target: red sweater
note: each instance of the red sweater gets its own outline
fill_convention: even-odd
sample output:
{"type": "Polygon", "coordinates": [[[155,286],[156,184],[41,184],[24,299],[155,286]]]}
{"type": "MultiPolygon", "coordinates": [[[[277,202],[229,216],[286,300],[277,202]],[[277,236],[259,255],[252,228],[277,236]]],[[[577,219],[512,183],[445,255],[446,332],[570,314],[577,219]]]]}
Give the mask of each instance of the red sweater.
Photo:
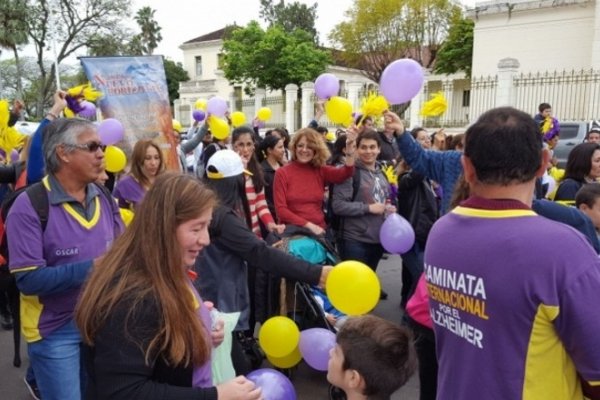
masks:
{"type": "Polygon", "coordinates": [[[280,223],[303,226],[308,222],[314,223],[324,229],[326,227],[323,207],[325,188],[326,184],[343,182],[354,174],[354,167],[344,166],[340,168],[329,166],[315,167],[309,164],[302,164],[294,161],[278,169],[275,174],[274,185],[274,201],[280,223]]]}

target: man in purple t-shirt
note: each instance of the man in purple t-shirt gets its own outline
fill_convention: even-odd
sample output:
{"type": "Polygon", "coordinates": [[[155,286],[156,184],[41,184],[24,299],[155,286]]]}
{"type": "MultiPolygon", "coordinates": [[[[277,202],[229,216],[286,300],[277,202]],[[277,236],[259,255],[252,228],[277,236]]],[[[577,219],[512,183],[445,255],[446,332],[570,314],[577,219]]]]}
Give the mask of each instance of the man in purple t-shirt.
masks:
{"type": "Polygon", "coordinates": [[[600,348],[597,337],[600,330],[600,259],[583,236],[568,226],[541,217],[531,210],[536,177],[543,175],[548,159],[548,151],[542,149],[542,138],[536,125],[526,113],[507,107],[487,111],[466,131],[465,150],[462,159],[465,178],[469,184],[471,197],[438,221],[431,231],[425,253],[425,271],[435,332],[439,367],[437,399],[583,399],[582,390],[594,399],[600,399],[600,348]]]}
{"type": "Polygon", "coordinates": [[[22,295],[21,300],[22,332],[28,343],[28,354],[43,399],[78,400],[82,398],[80,375],[79,332],[73,321],[73,314],[79,291],[95,259],[104,253],[124,227],[114,200],[102,192],[94,183],[104,169],[104,155],[95,126],[91,122],[77,119],[57,119],[48,125],[44,134],[43,151],[48,176],[41,181],[47,191],[49,208],[47,224],[44,230],[27,194],[23,193],[16,199],[8,215],[6,228],[10,256],[9,267],[15,276],[22,295]]]}

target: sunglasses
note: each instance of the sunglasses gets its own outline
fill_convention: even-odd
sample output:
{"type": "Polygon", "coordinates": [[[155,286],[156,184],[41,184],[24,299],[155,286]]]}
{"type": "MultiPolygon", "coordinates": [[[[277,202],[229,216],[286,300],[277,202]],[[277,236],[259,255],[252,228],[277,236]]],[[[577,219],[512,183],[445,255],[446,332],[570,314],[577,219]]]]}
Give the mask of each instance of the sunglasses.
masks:
{"type": "Polygon", "coordinates": [[[72,148],[83,150],[86,150],[91,153],[95,153],[99,148],[103,151],[105,151],[106,146],[99,142],[95,141],[92,141],[87,143],[81,144],[65,144],[65,146],[72,148]]]}

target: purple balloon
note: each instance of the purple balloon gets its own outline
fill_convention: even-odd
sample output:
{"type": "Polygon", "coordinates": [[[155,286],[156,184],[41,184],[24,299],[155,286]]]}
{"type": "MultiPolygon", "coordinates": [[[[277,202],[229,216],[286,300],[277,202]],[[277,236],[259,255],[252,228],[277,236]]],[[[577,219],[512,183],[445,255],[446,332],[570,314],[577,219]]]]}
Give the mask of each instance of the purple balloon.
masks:
{"type": "Polygon", "coordinates": [[[204,120],[206,115],[205,115],[204,111],[197,109],[198,110],[194,110],[192,115],[194,120],[199,122],[204,120]]]}
{"type": "Polygon", "coordinates": [[[287,377],[281,373],[273,369],[263,368],[250,372],[246,377],[262,389],[262,395],[265,400],[296,400],[296,393],[293,385],[287,377]]]}
{"type": "Polygon", "coordinates": [[[94,119],[96,116],[96,107],[93,103],[84,100],[79,103],[81,107],[81,110],[76,114],[79,116],[86,119],[94,119]]]}
{"type": "Polygon", "coordinates": [[[307,364],[313,368],[320,371],[327,371],[328,369],[329,356],[330,350],[336,345],[336,335],[332,332],[323,328],[310,328],[312,329],[303,330],[300,335],[299,350],[307,364]]]}
{"type": "Polygon", "coordinates": [[[20,155],[18,150],[12,148],[10,156],[11,163],[16,163],[19,161],[20,155]]]}
{"type": "Polygon", "coordinates": [[[405,58],[397,60],[388,65],[383,72],[380,81],[380,89],[387,101],[391,104],[399,104],[407,102],[417,95],[423,86],[424,79],[422,66],[414,60],[405,58]]]}
{"type": "Polygon", "coordinates": [[[412,248],[415,240],[415,234],[413,229],[409,222],[397,213],[389,215],[385,220],[380,229],[380,241],[382,245],[389,253],[396,254],[401,254],[405,253],[412,248]]]}
{"type": "Polygon", "coordinates": [[[333,96],[337,96],[340,88],[339,80],[336,76],[330,73],[325,73],[320,75],[316,78],[314,89],[315,87],[315,93],[320,100],[328,99],[333,96]]]}
{"type": "Polygon", "coordinates": [[[214,115],[218,117],[223,117],[228,109],[227,102],[223,99],[219,97],[213,97],[207,101],[207,105],[206,112],[209,114],[214,115]]]}
{"type": "Polygon", "coordinates": [[[112,145],[117,143],[123,139],[124,135],[124,128],[122,124],[117,120],[113,118],[109,118],[104,120],[99,124],[98,129],[98,134],[100,138],[102,144],[107,145],[112,145]]]}

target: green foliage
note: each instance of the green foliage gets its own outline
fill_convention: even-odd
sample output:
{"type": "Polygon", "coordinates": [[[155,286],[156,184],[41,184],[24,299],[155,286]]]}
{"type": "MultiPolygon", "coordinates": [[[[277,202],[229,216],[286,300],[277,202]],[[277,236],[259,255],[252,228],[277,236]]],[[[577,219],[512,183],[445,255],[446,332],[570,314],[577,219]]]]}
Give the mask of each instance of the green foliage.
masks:
{"type": "Polygon", "coordinates": [[[138,10],[135,19],[142,32],[137,35],[135,39],[141,48],[143,55],[151,55],[158,46],[158,42],[162,41],[161,28],[155,20],[154,18],[155,10],[147,6],[138,10]]]}
{"type": "Polygon", "coordinates": [[[398,58],[411,57],[426,67],[431,67],[435,59],[441,43],[446,36],[451,20],[461,12],[459,7],[449,0],[354,0],[354,4],[346,13],[346,20],[337,25],[330,34],[330,40],[344,51],[343,56],[347,62],[365,71],[366,76],[378,82],[385,67],[398,58]]]}
{"type": "Polygon", "coordinates": [[[459,71],[464,71],[469,77],[471,74],[473,50],[474,26],[474,22],[470,19],[459,17],[454,20],[450,28],[448,37],[442,46],[438,54],[434,69],[434,73],[448,74],[455,73],[459,71]]]}
{"type": "Polygon", "coordinates": [[[119,30],[122,25],[123,16],[129,15],[129,0],[82,0],[74,1],[52,0],[30,0],[27,4],[27,20],[29,37],[35,48],[41,82],[38,95],[36,111],[39,118],[43,114],[44,101],[55,91],[55,67],[52,63],[49,67],[46,62],[49,45],[54,41],[56,45],[56,57],[59,63],[83,48],[91,46],[98,37],[108,36],[119,30]]]}
{"type": "Polygon", "coordinates": [[[314,42],[318,43],[318,35],[315,27],[315,23],[317,12],[317,2],[310,6],[296,1],[286,4],[281,0],[275,5],[273,0],[261,0],[259,15],[271,26],[278,25],[286,32],[290,33],[297,29],[300,29],[310,34],[314,42]]]}
{"type": "Polygon", "coordinates": [[[27,8],[25,2],[22,0],[2,0],[0,3],[0,47],[5,48],[12,49],[18,46],[26,44],[28,42],[27,31],[28,27],[26,22],[27,18],[27,8]]]}
{"type": "Polygon", "coordinates": [[[304,82],[313,80],[324,71],[331,60],[329,53],[316,48],[309,33],[301,30],[296,30],[290,33],[284,31],[280,26],[273,26],[264,31],[256,21],[252,21],[244,28],[239,28],[233,31],[223,45],[223,69],[226,77],[232,84],[243,84],[247,86],[247,91],[256,88],[264,88],[272,90],[283,90],[287,84],[292,83],[299,85],[304,82]]]}
{"type": "Polygon", "coordinates": [[[169,95],[169,99],[172,106],[174,100],[179,98],[179,83],[182,82],[188,81],[190,78],[187,72],[183,67],[183,65],[179,62],[175,62],[169,59],[164,59],[164,66],[165,72],[169,95]]]}

